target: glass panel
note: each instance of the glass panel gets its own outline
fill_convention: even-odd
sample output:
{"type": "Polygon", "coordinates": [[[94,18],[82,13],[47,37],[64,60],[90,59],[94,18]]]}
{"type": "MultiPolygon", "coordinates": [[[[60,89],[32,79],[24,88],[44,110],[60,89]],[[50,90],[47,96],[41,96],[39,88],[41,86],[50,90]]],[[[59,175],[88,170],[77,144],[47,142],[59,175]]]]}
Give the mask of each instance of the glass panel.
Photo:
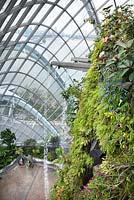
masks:
{"type": "Polygon", "coordinates": [[[29,25],[26,30],[23,34],[23,37],[28,38],[34,29],[35,27],[35,25],[29,25]]]}
{"type": "Polygon", "coordinates": [[[17,71],[23,62],[25,60],[21,59],[17,59],[13,65],[12,66],[10,70],[11,71],[17,71]]]}
{"type": "Polygon", "coordinates": [[[78,29],[77,25],[73,22],[75,21],[71,21],[68,26],[64,29],[63,34],[64,32],[63,37],[65,35],[66,38],[68,38],[78,29]]]}
{"type": "Polygon", "coordinates": [[[59,5],[64,8],[65,8],[68,2],[69,1],[61,0],[58,2],[58,6],[59,5]]]}
{"type": "Polygon", "coordinates": [[[76,12],[77,14],[77,12],[83,5],[82,1],[76,0],[75,0],[67,10],[67,12],[68,12],[73,16],[76,12]]]}
{"type": "MultiPolygon", "coordinates": [[[[99,2],[97,2],[94,0],[93,2],[95,6],[96,10],[103,4],[104,4],[104,7],[108,7],[108,6],[107,2],[107,0],[99,0],[99,2]]],[[[108,1],[109,2],[110,2],[111,5],[113,5],[114,4],[113,0],[111,0],[108,1]],[[111,1],[112,1],[112,4],[111,3],[111,1]]]]}
{"type": "Polygon", "coordinates": [[[1,55],[1,60],[3,60],[6,56],[9,50],[4,50],[1,55]]]}
{"type": "Polygon", "coordinates": [[[2,40],[2,41],[6,41],[11,32],[9,32],[5,34],[2,40]]]}
{"type": "Polygon", "coordinates": [[[27,23],[30,19],[36,10],[38,8],[39,4],[35,4],[32,8],[28,13],[26,17],[24,18],[23,23],[27,23]]]}
{"type": "Polygon", "coordinates": [[[8,6],[10,2],[10,0],[6,0],[5,3],[0,11],[0,13],[4,12],[8,6]]]}
{"type": "Polygon", "coordinates": [[[10,52],[9,58],[15,58],[16,54],[17,56],[18,51],[17,51],[13,50],[15,51],[10,52]]]}
{"type": "Polygon", "coordinates": [[[42,70],[41,72],[37,77],[37,79],[43,83],[44,85],[44,81],[47,80],[47,79],[49,75],[49,74],[46,70],[42,70]]]}
{"type": "MultiPolygon", "coordinates": [[[[3,75],[0,74],[0,79],[1,81],[3,79],[5,74],[1,74],[3,75]]],[[[4,82],[3,81],[3,83],[4,83],[4,82]]]]}
{"type": "Polygon", "coordinates": [[[26,60],[22,67],[21,67],[20,71],[26,74],[28,73],[31,68],[33,64],[34,63],[29,60],[26,60]]]}
{"type": "MultiPolygon", "coordinates": [[[[21,37],[19,36],[20,34],[21,36],[22,31],[23,33],[23,28],[25,31],[25,27],[20,28],[18,30],[18,35],[19,33],[19,35],[17,36],[21,38],[19,40],[19,42],[25,41],[26,39],[26,38],[23,34],[21,37]]],[[[24,33],[25,33],[25,32],[24,31],[24,33]]]]}
{"type": "Polygon", "coordinates": [[[19,35],[18,31],[16,29],[16,31],[13,35],[11,39],[11,41],[17,41],[17,39],[19,35]]]}
{"type": "Polygon", "coordinates": [[[4,71],[4,67],[6,64],[6,69],[5,67],[6,71],[12,62],[12,60],[7,60],[2,68],[4,71]]]}
{"type": "Polygon", "coordinates": [[[69,48],[65,45],[61,48],[60,49],[58,52],[59,53],[56,53],[57,58],[60,60],[64,59],[65,56],[69,53],[70,53],[70,52],[69,48]]]}
{"type": "Polygon", "coordinates": [[[17,3],[16,1],[15,6],[18,6],[20,4],[21,0],[17,0],[17,3]]]}
{"type": "Polygon", "coordinates": [[[79,45],[74,51],[76,57],[80,57],[80,54],[87,49],[87,46],[84,40],[79,44],[79,45]],[[81,50],[81,51],[78,50],[82,49],[81,50]]]}
{"type": "Polygon", "coordinates": [[[53,56],[47,49],[43,55],[44,57],[47,61],[51,59],[53,56]]]}
{"type": "Polygon", "coordinates": [[[57,51],[57,50],[61,49],[60,48],[64,43],[64,41],[59,37],[55,40],[54,41],[50,47],[49,46],[49,50],[53,52],[54,55],[57,51]]]}
{"type": "Polygon", "coordinates": [[[52,5],[46,4],[45,4],[38,13],[35,17],[33,21],[34,22],[39,23],[40,21],[47,12],[48,10],[51,6],[52,5]]]}
{"type": "Polygon", "coordinates": [[[2,32],[3,31],[5,27],[11,18],[12,16],[12,14],[8,15],[3,24],[1,28],[2,32]]]}
{"type": "Polygon", "coordinates": [[[20,85],[20,84],[23,79],[25,75],[24,74],[20,74],[18,72],[15,76],[15,77],[12,82],[13,84],[20,85]]]}
{"type": "Polygon", "coordinates": [[[30,89],[31,83],[32,85],[33,79],[31,77],[27,76],[26,78],[25,76],[25,79],[22,84],[23,86],[24,87],[25,87],[30,89]]]}
{"type": "MultiPolygon", "coordinates": [[[[30,78],[32,79],[32,83],[30,84],[30,88],[36,88],[40,87],[41,84],[35,80],[36,79],[30,78]]],[[[29,88],[28,84],[29,85],[27,78],[27,76],[25,82],[27,82],[27,84],[26,84],[28,87],[29,88]]],[[[28,77],[28,79],[29,79],[29,78],[28,77]]]]}
{"type": "Polygon", "coordinates": [[[52,22],[56,19],[58,15],[61,11],[61,9],[57,7],[55,7],[49,14],[45,19],[43,23],[44,24],[50,26],[52,22]]]}
{"type": "Polygon", "coordinates": [[[53,26],[57,33],[58,32],[66,25],[64,24],[67,24],[70,19],[70,17],[67,13],[63,13],[62,15],[57,21],[54,25],[55,26],[53,26]],[[64,23],[63,24],[63,22],[64,22],[64,23]]]}
{"type": "MultiPolygon", "coordinates": [[[[36,64],[33,68],[32,66],[32,69],[29,74],[30,75],[33,77],[36,77],[38,74],[42,69],[39,65],[36,64]]],[[[41,81],[41,80],[40,79],[40,81],[41,81]]]]}
{"type": "MultiPolygon", "coordinates": [[[[15,26],[23,14],[25,12],[26,8],[22,8],[24,9],[21,9],[14,21],[13,20],[12,26],[15,26]]],[[[20,1],[21,1],[22,0],[20,0],[20,1]]],[[[18,2],[18,1],[17,0],[17,2],[18,2]]]]}
{"type": "Polygon", "coordinates": [[[38,45],[37,47],[36,45],[35,51],[39,52],[41,54],[44,50],[44,48],[38,45]]]}
{"type": "Polygon", "coordinates": [[[14,73],[8,73],[5,77],[3,81],[3,82],[10,83],[10,82],[14,76],[14,73]]]}
{"type": "MultiPolygon", "coordinates": [[[[42,26],[39,26],[38,29],[34,33],[30,39],[31,42],[39,43],[38,41],[40,41],[41,38],[42,38],[43,35],[46,30],[46,28],[42,26]]],[[[31,28],[31,32],[32,32],[32,29],[34,31],[35,28],[36,28],[36,26],[31,28]]],[[[42,39],[43,40],[43,39],[42,39]]],[[[43,41],[42,42],[43,42],[43,41]]]]}

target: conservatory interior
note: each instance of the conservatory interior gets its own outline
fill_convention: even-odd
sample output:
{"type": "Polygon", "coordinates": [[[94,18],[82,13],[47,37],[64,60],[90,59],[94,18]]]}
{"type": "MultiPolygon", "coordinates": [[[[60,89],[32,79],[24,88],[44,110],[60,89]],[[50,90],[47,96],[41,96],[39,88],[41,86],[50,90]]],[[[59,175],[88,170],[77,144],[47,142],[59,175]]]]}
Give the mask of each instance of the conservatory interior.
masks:
{"type": "Polygon", "coordinates": [[[0,200],[123,200],[134,200],[134,6],[134,0],[28,0],[1,0],[0,5],[0,200]]]}

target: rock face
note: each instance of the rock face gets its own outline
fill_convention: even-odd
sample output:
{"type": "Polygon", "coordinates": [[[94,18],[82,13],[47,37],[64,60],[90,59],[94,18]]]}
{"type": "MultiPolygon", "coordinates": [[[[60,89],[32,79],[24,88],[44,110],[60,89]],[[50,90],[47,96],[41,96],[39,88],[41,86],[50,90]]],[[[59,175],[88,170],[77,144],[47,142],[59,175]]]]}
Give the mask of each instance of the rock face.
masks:
{"type": "Polygon", "coordinates": [[[97,168],[98,170],[98,166],[102,163],[102,158],[105,154],[100,150],[99,144],[97,140],[93,140],[93,143],[92,141],[90,149],[89,154],[92,158],[93,156],[94,162],[94,163],[93,167],[86,168],[85,173],[83,177],[83,185],[86,185],[88,183],[89,179],[93,177],[93,173],[97,168]]]}
{"type": "Polygon", "coordinates": [[[102,163],[102,158],[104,155],[105,154],[101,151],[97,140],[93,140],[92,144],[91,142],[90,153],[89,152],[90,156],[94,158],[94,165],[97,165],[102,163]]]}

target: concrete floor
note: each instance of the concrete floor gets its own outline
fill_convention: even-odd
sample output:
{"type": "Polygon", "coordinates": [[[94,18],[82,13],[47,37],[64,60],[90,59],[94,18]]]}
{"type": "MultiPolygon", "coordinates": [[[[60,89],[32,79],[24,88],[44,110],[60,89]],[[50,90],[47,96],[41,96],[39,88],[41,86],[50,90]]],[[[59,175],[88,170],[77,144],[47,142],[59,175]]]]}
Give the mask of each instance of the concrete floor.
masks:
{"type": "MultiPolygon", "coordinates": [[[[0,181],[0,200],[45,200],[44,187],[44,171],[43,167],[38,166],[34,166],[34,168],[29,168],[17,166],[16,167],[4,175],[0,181]]],[[[51,169],[48,169],[49,184],[50,188],[52,187],[56,180],[56,177],[55,170],[51,169]]]]}

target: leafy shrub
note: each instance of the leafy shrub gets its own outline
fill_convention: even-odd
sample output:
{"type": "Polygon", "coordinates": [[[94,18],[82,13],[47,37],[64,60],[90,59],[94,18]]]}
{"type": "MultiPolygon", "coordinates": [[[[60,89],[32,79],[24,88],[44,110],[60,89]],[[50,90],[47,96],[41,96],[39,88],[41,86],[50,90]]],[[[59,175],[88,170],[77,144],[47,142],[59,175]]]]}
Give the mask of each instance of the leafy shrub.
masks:
{"type": "Polygon", "coordinates": [[[0,169],[11,163],[16,157],[15,150],[16,152],[16,147],[15,142],[16,138],[14,133],[10,131],[12,130],[8,129],[5,129],[7,130],[3,130],[0,134],[1,143],[0,146],[0,169]]]}
{"type": "Polygon", "coordinates": [[[30,139],[27,139],[24,143],[23,151],[25,155],[30,155],[34,157],[36,157],[42,159],[44,158],[44,146],[42,146],[38,145],[36,140],[32,138],[28,138],[30,139]]]}

